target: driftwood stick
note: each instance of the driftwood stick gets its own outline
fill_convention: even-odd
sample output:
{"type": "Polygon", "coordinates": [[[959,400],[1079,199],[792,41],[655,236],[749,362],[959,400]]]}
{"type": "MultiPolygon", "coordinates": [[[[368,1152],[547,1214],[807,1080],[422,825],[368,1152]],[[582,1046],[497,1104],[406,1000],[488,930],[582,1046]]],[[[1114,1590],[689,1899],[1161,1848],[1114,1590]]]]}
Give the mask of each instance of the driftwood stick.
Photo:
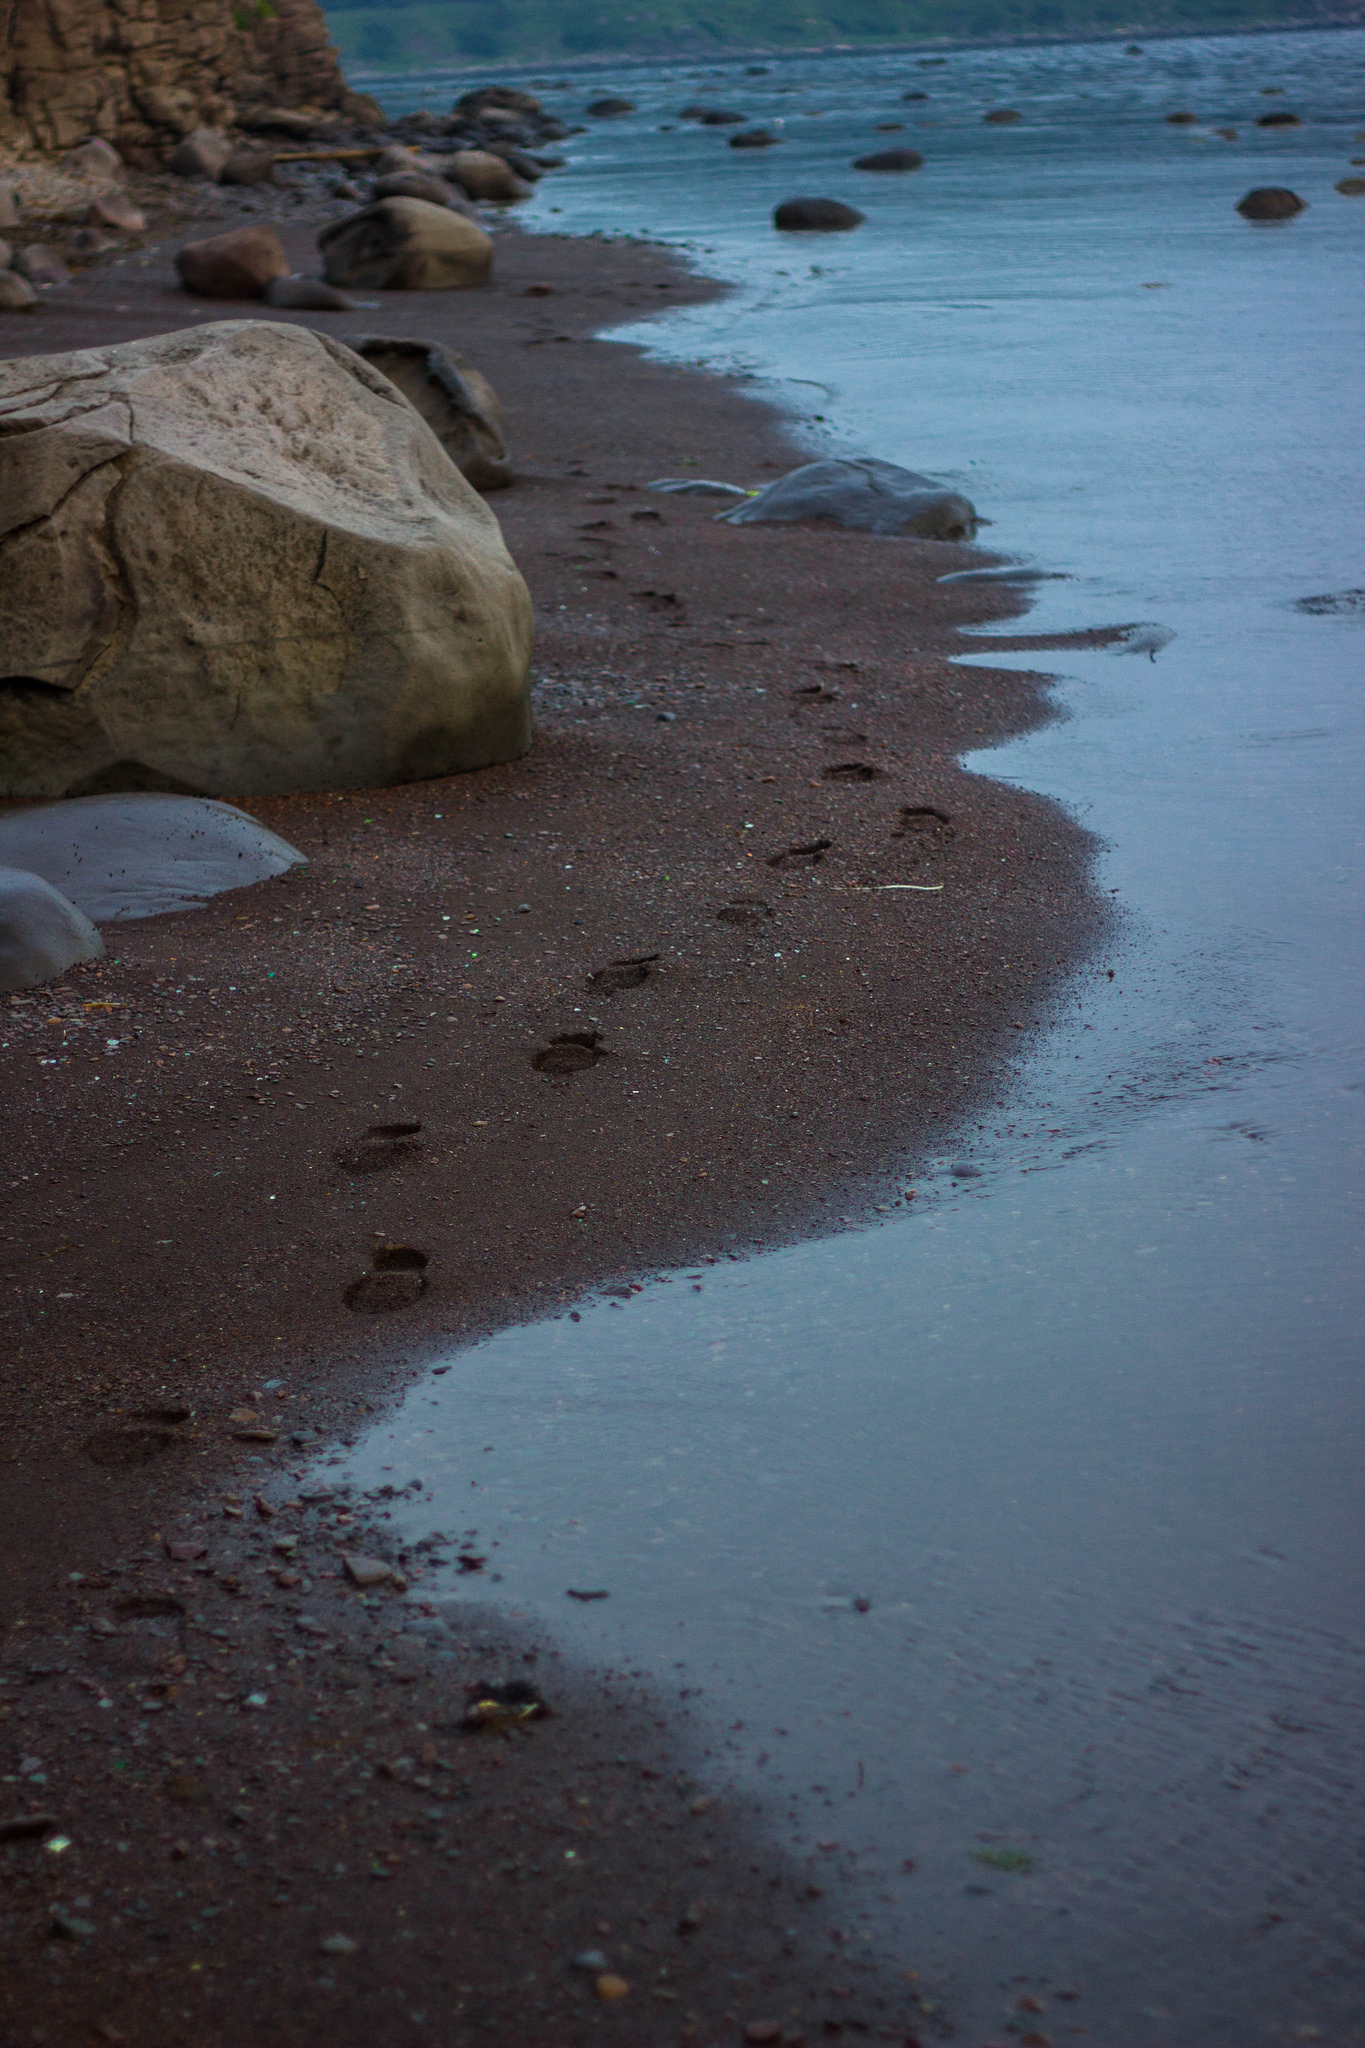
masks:
{"type": "Polygon", "coordinates": [[[333,149],[272,151],[276,162],[306,162],[345,161],[377,158],[384,154],[384,147],[354,147],[333,149]]]}

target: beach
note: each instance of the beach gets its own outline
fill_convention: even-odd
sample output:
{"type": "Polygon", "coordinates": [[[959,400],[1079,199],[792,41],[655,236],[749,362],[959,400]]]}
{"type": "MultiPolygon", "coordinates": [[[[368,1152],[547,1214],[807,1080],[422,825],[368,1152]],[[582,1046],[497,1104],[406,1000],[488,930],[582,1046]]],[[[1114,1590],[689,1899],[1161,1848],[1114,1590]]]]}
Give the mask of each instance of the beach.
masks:
{"type": "MultiPolygon", "coordinates": [[[[736,529],[714,523],[718,499],[649,493],[663,476],[762,484],[807,452],[741,383],[659,363],[598,333],[715,290],[656,246],[502,232],[492,287],[462,294],[386,294],[379,312],[295,316],[327,332],[430,336],[486,371],[504,403],[518,483],[489,500],[536,602],[536,743],[521,763],[432,783],[245,803],[309,865],[198,911],[110,928],[109,959],[5,1005],[3,1112],[9,1205],[3,1527],[10,1726],[40,1725],[46,1799],[74,1845],[62,1858],[11,1857],[13,1907],[25,1928],[61,1893],[100,1901],[68,1915],[123,1931],[31,1946],[0,1997],[59,2041],[101,2016],[108,2040],[180,2040],[165,1986],[183,1982],[195,2040],[307,2040],[371,2037],[397,1971],[410,2005],[451,1996],[437,1932],[479,1925],[478,1956],[456,1979],[505,2039],[593,2040],[621,2020],[558,1957],[545,1967],[543,2019],[509,1991],[547,1913],[578,1915],[568,1948],[606,1945],[645,1894],[679,1991],[680,2038],[724,2038],[788,1992],[814,2033],[852,2011],[806,1941],[784,1955],[791,1871],[737,1795],[705,1854],[730,1858],[724,1939],[675,1931],[701,1879],[678,1842],[675,1734],[622,1683],[576,1669],[544,1684],[572,1708],[508,1743],[479,1741],[469,1804],[419,1822],[407,1782],[474,1751],[434,1733],[451,1697],[527,1655],[479,1565],[474,1646],[398,1679],[367,1648],[421,1590],[364,1604],[342,1574],[365,1511],[283,1505],[301,1458],[347,1440],[431,1359],[501,1327],[710,1268],[914,1202],[917,1162],[995,1102],[1069,975],[1106,972],[1088,836],[1050,802],[962,770],[956,756],[1050,717],[1044,676],[951,666],[963,626],[1011,616],[1009,590],[938,583],[982,552],[822,528],[736,529]],[[615,1701],[657,1747],[617,1785],[590,1909],[566,1907],[564,1861],[502,1879],[488,1841],[509,1824],[503,1786],[520,1773],[519,1844],[543,1824],[547,1801],[600,1765],[601,1725],[615,1701]],[[365,1783],[366,1849],[318,1896],[342,1767],[364,1717],[408,1767],[365,1783]],[[420,1252],[422,1281],[393,1313],[355,1312],[378,1249],[420,1252]],[[99,1624],[119,1603],[147,1637],[115,1684],[100,1661],[99,1624]],[[172,1894],[223,1913],[213,1940],[157,1937],[172,1894]],[[347,1730],[320,1742],[313,1676],[347,1668],[347,1730]],[[364,1959],[320,1966],[317,1946],[350,1918],[365,1924],[364,1959]],[[273,1585],[286,1526],[313,1561],[297,1590],[273,1585]],[[379,1885],[369,1859],[397,1827],[403,1859],[379,1885]]],[[[250,310],[200,306],[175,289],[167,236],[142,272],[93,267],[35,319],[5,325],[8,354],[92,347],[250,310]]],[[[911,2038],[904,1971],[867,1975],[867,2012],[911,2038]]],[[[279,226],[296,268],[309,263],[311,222],[279,226]]]]}

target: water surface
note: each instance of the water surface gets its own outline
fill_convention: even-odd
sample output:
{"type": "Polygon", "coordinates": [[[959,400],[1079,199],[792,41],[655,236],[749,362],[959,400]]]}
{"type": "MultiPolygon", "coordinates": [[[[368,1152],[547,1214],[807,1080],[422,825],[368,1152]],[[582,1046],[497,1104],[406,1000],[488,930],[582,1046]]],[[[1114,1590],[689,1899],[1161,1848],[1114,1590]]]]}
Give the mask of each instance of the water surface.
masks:
{"type": "Polygon", "coordinates": [[[1360,248],[1365,202],[1337,196],[1359,122],[1365,34],[1350,32],[1147,44],[961,53],[928,70],[910,56],[781,61],[763,80],[681,66],[613,73],[641,113],[577,139],[530,209],[542,226],[654,233],[688,246],[737,293],[631,335],[662,354],[752,374],[796,411],[812,449],[880,455],[953,482],[995,523],[983,539],[1067,578],[1035,586],[1028,630],[1149,621],[1175,634],[1157,653],[1058,656],[1060,723],[970,764],[1059,798],[1103,840],[1099,881],[1122,909],[1122,935],[1062,998],[1054,1025],[993,1113],[905,1167],[919,1191],[911,1213],[805,1246],[658,1282],[630,1303],[499,1335],[417,1388],[349,1462],[358,1486],[425,1480],[401,1522],[494,1541],[503,1592],[589,1656],[649,1670],[699,1710],[714,1753],[770,1793],[774,1831],[853,1882],[846,1926],[942,1988],[965,2041],[996,2038],[1020,1992],[1039,1997],[1048,2035],[1117,2045],[1363,2040],[1359,1842],[1365,1624],[1361,1596],[1361,693],[1365,615],[1300,602],[1362,586],[1360,248]],[[802,189],[856,199],[870,218],[850,237],[778,238],[766,224],[774,200],[802,189]],[[779,149],[731,153],[721,132],[658,126],[694,96],[785,123],[779,149]],[[848,162],[897,117],[927,166],[908,178],[859,177],[848,162]],[[1312,204],[1288,227],[1249,228],[1232,207],[1256,183],[1289,184],[1312,204]],[[983,126],[982,108],[1005,102],[1026,114],[1016,128],[983,126]],[[1257,132],[1256,114],[1289,106],[1302,128],[1257,132]],[[1194,131],[1161,118],[1183,106],[1205,117],[1194,131]]]}

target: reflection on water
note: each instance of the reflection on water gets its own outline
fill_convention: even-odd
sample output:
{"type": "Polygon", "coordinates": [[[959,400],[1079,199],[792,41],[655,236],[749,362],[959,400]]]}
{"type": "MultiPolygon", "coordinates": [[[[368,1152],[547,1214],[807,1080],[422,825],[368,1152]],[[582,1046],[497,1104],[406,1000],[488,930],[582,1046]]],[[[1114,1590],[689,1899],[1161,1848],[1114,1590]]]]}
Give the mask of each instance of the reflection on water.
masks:
{"type": "MultiPolygon", "coordinates": [[[[744,86],[746,112],[788,115],[782,149],[730,154],[710,131],[654,132],[695,71],[620,73],[641,116],[576,141],[576,162],[534,202],[544,225],[645,229],[692,243],[739,291],[638,334],[661,353],[735,363],[822,408],[812,447],[878,455],[959,484],[994,521],[990,544],[1066,576],[1036,584],[1029,630],[1159,621],[1148,661],[1067,652],[1057,691],[1064,720],[973,765],[1062,798],[1105,841],[1100,880],[1126,913],[1122,944],[1078,985],[994,1118],[918,1169],[916,1211],[856,1233],[654,1285],[630,1304],[499,1336],[418,1389],[350,1462],[358,1485],[421,1474],[429,1491],[405,1520],[494,1540],[503,1589],[593,1656],[643,1663],[711,1709],[714,1746],[771,1794],[774,1824],[828,1866],[857,1870],[859,1927],[944,1989],[966,2036],[1000,2027],[1015,1988],[1037,1992],[1051,2037],[1143,2044],[1363,2039],[1350,1856],[1359,1818],[1360,1582],[1360,611],[1347,599],[1360,583],[1359,203],[1339,198],[1365,37],[1355,33],[1154,44],[1141,64],[1108,47],[964,53],[922,78],[909,58],[795,60],[744,86]],[[772,200],[799,188],[858,197],[869,225],[835,244],[780,241],[765,225],[772,200]],[[858,185],[847,161],[905,86],[928,80],[935,99],[903,110],[926,170],[858,185]],[[1250,183],[1289,183],[1313,204],[1284,230],[1247,228],[1232,206],[1250,183]],[[1291,106],[1307,125],[1268,136],[1249,125],[1265,106],[1291,106]],[[1008,102],[1027,116],[1010,130],[983,126],[982,106],[1008,102]],[[567,1587],[609,1587],[611,1599],[581,1608],[567,1587]],[[1200,130],[1166,128],[1173,107],[1201,113],[1200,130]]],[[[995,659],[973,637],[962,668],[995,659]]]]}

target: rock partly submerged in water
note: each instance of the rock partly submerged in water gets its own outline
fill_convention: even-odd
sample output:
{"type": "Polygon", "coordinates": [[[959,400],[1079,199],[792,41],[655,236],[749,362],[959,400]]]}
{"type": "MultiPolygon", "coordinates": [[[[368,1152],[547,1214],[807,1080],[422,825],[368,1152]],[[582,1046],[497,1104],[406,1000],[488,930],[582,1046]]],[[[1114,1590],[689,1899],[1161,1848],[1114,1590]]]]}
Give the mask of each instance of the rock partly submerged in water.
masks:
{"type": "Polygon", "coordinates": [[[348,336],[345,343],[390,380],[424,418],[456,466],[477,491],[486,492],[508,487],[514,480],[505,437],[504,412],[491,385],[483,375],[461,355],[452,355],[436,342],[408,337],[348,336]]]}
{"type": "Polygon", "coordinates": [[[66,797],[122,789],[225,795],[371,786],[476,768],[519,757],[530,744],[531,601],[491,515],[411,405],[355,353],[301,326],[241,320],[96,350],[0,362],[5,478],[0,514],[0,794],[66,797]]]}
{"type": "MultiPolygon", "coordinates": [[[[244,812],[216,801],[153,792],[90,797],[27,809],[0,818],[0,862],[28,869],[74,910],[81,923],[122,921],[198,908],[215,895],[272,878],[306,862],[306,856],[244,812]]],[[[72,956],[87,959],[104,950],[97,942],[95,952],[72,956]]]]}
{"type": "Polygon", "coordinates": [[[801,466],[740,505],[717,515],[718,520],[729,524],[790,523],[805,520],[830,520],[849,529],[950,541],[970,541],[981,521],[967,498],[915,473],[876,459],[856,461],[830,459],[801,466]]]}
{"type": "Polygon", "coordinates": [[[819,197],[794,197],[779,204],[773,213],[774,226],[781,231],[838,231],[852,229],[863,223],[866,217],[857,209],[837,200],[819,197]]]}
{"type": "Polygon", "coordinates": [[[1236,210],[1243,218],[1253,221],[1281,221],[1291,218],[1306,209],[1307,202],[1287,188],[1252,188],[1238,203],[1236,210]]]}
{"type": "Polygon", "coordinates": [[[920,152],[906,148],[894,148],[871,153],[854,160],[853,169],[870,172],[907,172],[923,167],[924,159],[920,152]]]}
{"type": "Polygon", "coordinates": [[[56,979],[73,965],[103,956],[105,945],[90,919],[38,873],[0,864],[0,994],[21,990],[56,979]]]}
{"type": "Polygon", "coordinates": [[[381,289],[430,290],[467,288],[487,282],[493,263],[493,240],[478,226],[455,210],[410,197],[386,198],[326,228],[317,236],[327,282],[336,286],[381,289]]]}

